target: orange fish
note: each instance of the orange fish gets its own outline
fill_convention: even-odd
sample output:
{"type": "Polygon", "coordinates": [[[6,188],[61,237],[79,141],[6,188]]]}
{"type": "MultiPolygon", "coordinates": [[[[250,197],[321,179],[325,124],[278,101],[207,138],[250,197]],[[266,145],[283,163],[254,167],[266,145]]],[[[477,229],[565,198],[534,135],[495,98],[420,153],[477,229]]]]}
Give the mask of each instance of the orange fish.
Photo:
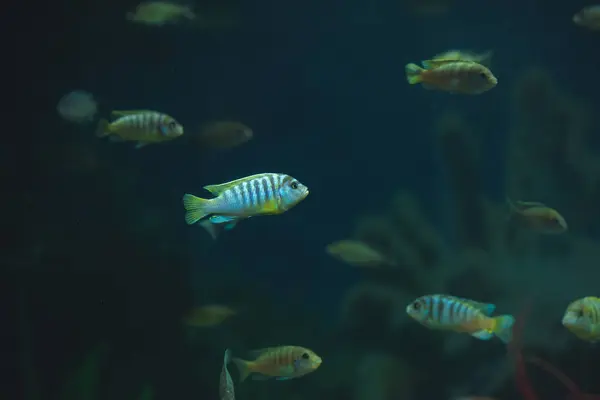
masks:
{"type": "Polygon", "coordinates": [[[231,121],[218,121],[205,124],[201,126],[199,135],[198,135],[196,140],[201,144],[208,147],[221,149],[235,147],[240,145],[252,139],[253,137],[253,132],[251,128],[239,122],[231,121]]]}
{"type": "Polygon", "coordinates": [[[600,30],[600,5],[592,5],[587,7],[586,7],[573,16],[573,22],[578,25],[586,28],[592,30],[600,30]]]}
{"type": "Polygon", "coordinates": [[[258,380],[265,380],[273,377],[279,380],[285,380],[300,377],[316,370],[322,364],[322,359],[311,350],[302,347],[294,346],[279,346],[256,350],[251,352],[255,358],[254,361],[248,361],[238,358],[233,358],[232,360],[238,368],[240,376],[240,382],[245,380],[250,374],[254,374],[253,379],[258,380]]]}
{"type": "Polygon", "coordinates": [[[437,59],[422,62],[424,68],[412,63],[405,65],[405,71],[407,80],[411,85],[421,83],[424,88],[444,91],[452,93],[469,94],[471,95],[480,94],[494,88],[497,84],[497,79],[487,67],[476,62],[460,60],[437,59]]]}
{"type": "Polygon", "coordinates": [[[528,202],[518,201],[513,203],[510,199],[506,199],[511,210],[511,215],[517,223],[529,229],[546,234],[558,234],[567,231],[568,227],[566,221],[560,213],[554,209],[548,207],[544,204],[539,202],[528,202]]]}
{"type": "Polygon", "coordinates": [[[189,314],[184,317],[184,324],[195,327],[211,327],[219,325],[232,316],[236,314],[236,312],[227,306],[217,305],[208,305],[194,308],[189,314]]]}

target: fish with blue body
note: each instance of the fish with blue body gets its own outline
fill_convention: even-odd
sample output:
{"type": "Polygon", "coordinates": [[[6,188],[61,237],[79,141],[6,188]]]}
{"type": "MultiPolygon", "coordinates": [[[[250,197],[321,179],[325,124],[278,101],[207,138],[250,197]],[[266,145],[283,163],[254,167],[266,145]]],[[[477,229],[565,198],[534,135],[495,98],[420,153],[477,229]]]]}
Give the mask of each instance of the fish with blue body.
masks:
{"type": "Polygon", "coordinates": [[[503,342],[509,343],[512,337],[512,327],[515,321],[514,317],[510,315],[491,317],[497,306],[467,299],[441,294],[434,294],[420,297],[407,306],[406,310],[408,315],[423,325],[431,329],[446,330],[465,333],[482,340],[488,340],[497,335],[503,342]]]}

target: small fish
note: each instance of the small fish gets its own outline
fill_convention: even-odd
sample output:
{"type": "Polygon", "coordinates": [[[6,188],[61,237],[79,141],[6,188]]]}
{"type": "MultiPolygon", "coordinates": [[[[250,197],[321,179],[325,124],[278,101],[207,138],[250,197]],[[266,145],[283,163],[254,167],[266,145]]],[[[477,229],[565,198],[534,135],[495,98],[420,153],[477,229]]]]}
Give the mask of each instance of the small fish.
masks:
{"type": "Polygon", "coordinates": [[[510,343],[512,336],[512,327],[515,321],[514,317],[510,315],[491,317],[496,307],[492,304],[487,304],[443,294],[435,294],[421,297],[412,302],[406,309],[408,315],[423,325],[431,329],[446,330],[467,333],[476,338],[483,340],[489,340],[495,335],[505,343],[510,343]]]}
{"type": "Polygon", "coordinates": [[[196,19],[195,15],[189,7],[169,2],[153,1],[140,3],[137,7],[135,11],[127,13],[126,17],[130,21],[143,24],[160,27],[168,23],[176,22],[184,18],[191,20],[196,19]]]}
{"type": "Polygon", "coordinates": [[[573,17],[573,22],[579,26],[584,27],[591,30],[600,30],[600,4],[598,5],[592,5],[584,8],[577,13],[573,17]]]}
{"type": "Polygon", "coordinates": [[[98,104],[94,97],[91,93],[81,90],[75,90],[63,96],[58,103],[57,110],[61,117],[67,121],[79,124],[90,122],[94,119],[98,109],[98,104]]]}
{"type": "Polygon", "coordinates": [[[238,146],[252,139],[253,135],[252,129],[241,123],[233,121],[216,121],[202,125],[197,140],[201,145],[216,149],[224,149],[238,146]]]}
{"type": "Polygon", "coordinates": [[[465,50],[450,50],[439,54],[433,57],[432,60],[437,61],[464,61],[477,63],[489,67],[493,53],[489,51],[480,54],[465,50]]]}
{"type": "Polygon", "coordinates": [[[510,199],[507,199],[511,213],[511,215],[518,224],[534,231],[545,234],[558,234],[563,233],[568,230],[567,223],[561,214],[554,209],[548,207],[544,204],[539,202],[529,202],[517,201],[513,203],[510,199]]]}
{"type": "Polygon", "coordinates": [[[183,205],[187,211],[185,215],[186,224],[191,225],[210,215],[206,222],[202,221],[201,225],[215,238],[218,231],[216,226],[223,226],[227,229],[232,229],[239,220],[260,215],[271,215],[280,214],[292,208],[306,197],[309,193],[308,188],[292,177],[284,174],[270,173],[261,173],[221,184],[205,186],[204,188],[217,197],[210,199],[204,199],[188,194],[183,195],[183,205]]]}
{"type": "Polygon", "coordinates": [[[227,348],[224,354],[224,359],[222,368],[220,376],[219,388],[220,400],[235,400],[235,393],[233,381],[227,367],[231,360],[231,350],[227,348]]]}
{"type": "Polygon", "coordinates": [[[184,319],[185,324],[194,327],[213,327],[219,325],[232,316],[236,315],[236,311],[226,306],[218,305],[206,305],[204,306],[196,307],[185,316],[184,319]]]}
{"type": "Polygon", "coordinates": [[[389,259],[376,250],[361,241],[351,240],[342,240],[330,244],[326,246],[327,253],[336,258],[344,262],[354,266],[365,267],[375,267],[385,265],[396,265],[393,261],[389,259]]]}
{"type": "Polygon", "coordinates": [[[322,359],[312,351],[303,347],[293,346],[280,346],[256,350],[251,352],[255,358],[253,362],[237,358],[232,359],[239,371],[240,377],[240,382],[244,381],[250,374],[254,374],[252,379],[259,380],[265,380],[273,377],[279,380],[285,380],[300,377],[316,370],[322,364],[322,359]]]}
{"type": "Polygon", "coordinates": [[[405,70],[407,80],[411,85],[421,83],[425,89],[434,89],[448,92],[473,95],[483,93],[493,88],[497,85],[497,79],[487,67],[475,62],[456,60],[429,60],[422,62],[424,69],[412,63],[406,65],[405,70]]]}
{"type": "Polygon", "coordinates": [[[136,148],[140,148],[148,144],[168,141],[177,138],[183,134],[183,128],[175,119],[168,115],[154,111],[144,110],[136,110],[134,111],[113,111],[112,116],[118,119],[112,122],[103,119],[99,121],[97,132],[97,137],[104,137],[111,136],[112,141],[137,141],[136,148]]]}
{"type": "Polygon", "coordinates": [[[562,320],[562,324],[570,331],[580,339],[591,342],[596,342],[600,341],[600,298],[596,297],[584,297],[573,302],[568,306],[562,320]]]}

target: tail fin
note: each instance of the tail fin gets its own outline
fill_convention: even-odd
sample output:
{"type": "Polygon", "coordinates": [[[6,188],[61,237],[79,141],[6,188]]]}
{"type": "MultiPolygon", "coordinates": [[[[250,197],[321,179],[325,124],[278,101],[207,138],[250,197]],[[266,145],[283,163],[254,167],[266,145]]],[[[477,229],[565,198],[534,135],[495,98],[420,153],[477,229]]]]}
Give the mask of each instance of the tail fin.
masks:
{"type": "Polygon", "coordinates": [[[188,225],[191,225],[197,222],[208,214],[205,210],[210,200],[205,199],[194,196],[190,194],[185,194],[183,197],[183,203],[184,207],[187,211],[185,215],[185,220],[188,225]]]}
{"type": "Polygon", "coordinates": [[[250,363],[249,361],[244,360],[237,358],[231,358],[233,359],[231,361],[235,364],[238,369],[239,373],[239,381],[242,382],[249,376],[251,372],[249,367],[250,363]]]}
{"type": "Polygon", "coordinates": [[[110,135],[111,133],[109,127],[110,124],[108,120],[104,119],[100,119],[97,126],[96,131],[96,136],[102,138],[100,137],[105,137],[110,135]]]}
{"type": "Polygon", "coordinates": [[[515,318],[511,315],[505,315],[499,316],[494,318],[496,322],[494,330],[494,334],[502,341],[507,344],[512,340],[512,329],[515,322],[515,318]]]}
{"type": "Polygon", "coordinates": [[[422,82],[421,73],[425,70],[414,63],[410,63],[405,66],[405,70],[406,78],[409,84],[417,84],[421,82],[422,82]]]}

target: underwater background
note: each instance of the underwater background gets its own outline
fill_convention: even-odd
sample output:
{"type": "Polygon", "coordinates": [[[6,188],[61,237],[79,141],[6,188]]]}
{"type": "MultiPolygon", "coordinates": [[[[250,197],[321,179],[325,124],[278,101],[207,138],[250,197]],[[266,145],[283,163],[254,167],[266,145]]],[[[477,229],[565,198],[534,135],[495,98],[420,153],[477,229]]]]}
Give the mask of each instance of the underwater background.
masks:
{"type": "Polygon", "coordinates": [[[216,398],[225,348],[236,354],[262,347],[290,344],[308,347],[324,358],[322,367],[299,380],[236,383],[237,399],[353,399],[357,400],[448,399],[464,396],[491,396],[497,399],[566,399],[570,390],[550,373],[529,363],[526,368],[537,397],[527,397],[519,387],[519,350],[509,350],[499,340],[479,341],[466,335],[428,330],[406,316],[405,307],[424,294],[446,293],[496,304],[500,312],[524,317],[521,353],[542,357],[572,379],[583,393],[600,393],[600,348],[576,337],[560,324],[567,305],[578,298],[599,295],[600,150],[598,120],[600,79],[599,34],[573,25],[571,15],[590,3],[529,0],[498,2],[464,0],[440,1],[445,11],[427,15],[408,0],[274,2],[200,1],[193,7],[221,23],[150,28],[129,23],[123,16],[137,4],[80,0],[39,5],[31,17],[28,59],[37,72],[24,83],[29,117],[2,152],[10,191],[4,260],[8,272],[6,328],[16,340],[8,352],[15,385],[3,398],[81,400],[216,398]],[[184,139],[140,149],[97,139],[93,126],[72,124],[57,115],[56,104],[66,92],[80,88],[95,94],[102,115],[114,110],[149,109],[173,114],[187,128],[212,120],[240,120],[254,131],[254,139],[234,149],[210,150],[184,139]],[[311,195],[284,215],[248,220],[214,240],[202,229],[184,224],[183,193],[205,194],[201,187],[263,172],[288,173],[309,187],[311,195]],[[493,90],[477,96],[456,95],[407,85],[403,66],[452,48],[493,51],[492,69],[499,82],[493,90]],[[506,198],[544,202],[561,211],[570,228],[562,235],[540,235],[508,225],[506,198]],[[345,238],[362,239],[396,261],[394,268],[362,269],[343,264],[325,252],[327,244],[345,238]],[[224,304],[236,310],[236,315],[211,328],[190,327],[181,321],[188,311],[204,304],[224,304]]]}

